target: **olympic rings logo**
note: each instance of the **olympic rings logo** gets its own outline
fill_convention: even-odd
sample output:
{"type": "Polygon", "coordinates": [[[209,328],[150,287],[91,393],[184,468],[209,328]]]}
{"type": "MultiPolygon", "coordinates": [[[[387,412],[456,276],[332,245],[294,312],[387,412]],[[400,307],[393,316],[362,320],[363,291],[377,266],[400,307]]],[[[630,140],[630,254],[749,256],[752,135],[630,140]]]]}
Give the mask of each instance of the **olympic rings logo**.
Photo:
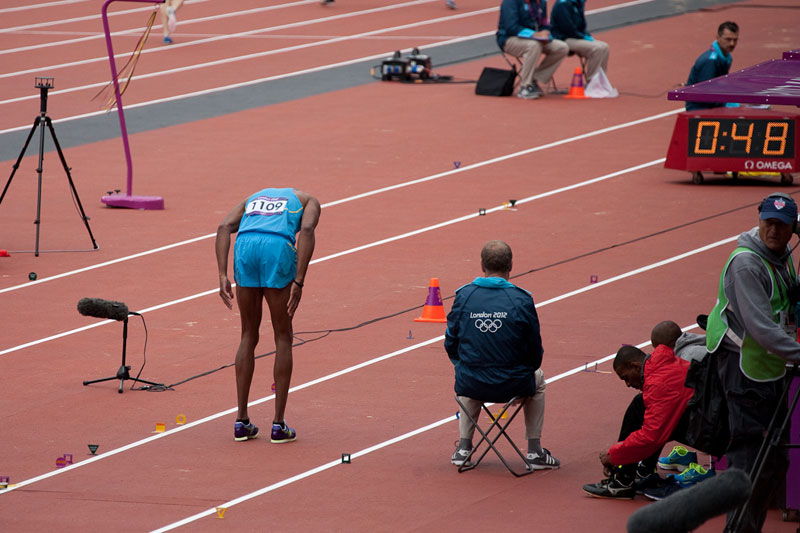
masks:
{"type": "Polygon", "coordinates": [[[477,319],[474,324],[476,328],[480,331],[484,333],[488,332],[493,333],[497,332],[502,326],[502,321],[497,319],[491,320],[493,319],[477,319]]]}

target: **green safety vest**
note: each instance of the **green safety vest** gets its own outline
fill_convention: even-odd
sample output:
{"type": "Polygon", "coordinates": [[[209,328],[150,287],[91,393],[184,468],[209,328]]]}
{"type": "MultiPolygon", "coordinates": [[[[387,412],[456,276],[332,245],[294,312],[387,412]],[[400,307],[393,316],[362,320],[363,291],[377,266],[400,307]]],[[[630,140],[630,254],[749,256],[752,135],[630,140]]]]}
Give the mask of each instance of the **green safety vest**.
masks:
{"type": "MultiPolygon", "coordinates": [[[[717,350],[724,336],[728,335],[734,342],[740,346],[740,368],[748,378],[758,382],[773,381],[782,378],[785,374],[785,360],[781,357],[770,352],[759,344],[745,332],[743,339],[739,339],[729,328],[725,313],[729,303],[724,291],[724,278],[732,259],[741,253],[754,253],[762,260],[770,276],[772,284],[770,302],[773,320],[778,324],[781,311],[792,312],[788,289],[783,279],[777,276],[769,262],[748,247],[738,247],[733,252],[726,263],[719,281],[718,298],[715,306],[708,318],[707,331],[707,348],[710,353],[717,350]]],[[[790,257],[787,265],[792,279],[796,278],[795,270],[790,257]]]]}

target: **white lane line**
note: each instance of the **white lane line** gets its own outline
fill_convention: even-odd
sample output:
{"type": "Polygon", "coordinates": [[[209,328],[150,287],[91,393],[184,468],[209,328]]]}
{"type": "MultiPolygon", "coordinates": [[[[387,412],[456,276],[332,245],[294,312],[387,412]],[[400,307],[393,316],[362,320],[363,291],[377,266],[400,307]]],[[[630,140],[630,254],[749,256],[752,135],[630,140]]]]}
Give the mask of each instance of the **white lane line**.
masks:
{"type": "MultiPolygon", "coordinates": [[[[0,491],[0,496],[4,494],[31,484],[75,469],[159,439],[236,412],[236,408],[231,408],[176,428],[151,436],[60,469],[49,472],[20,482],[4,491],[0,491]]],[[[672,263],[734,241],[738,238],[738,234],[678,255],[624,273],[599,283],[593,283],[578,289],[536,304],[537,309],[563,300],[607,285],[672,263]]],[[[444,334],[405,348],[372,359],[291,388],[290,392],[301,390],[322,382],[330,380],[380,362],[434,343],[444,341],[444,334]]],[[[258,405],[275,398],[273,394],[248,403],[248,407],[258,405]]],[[[573,369],[550,379],[552,380],[578,372],[573,369]]],[[[206,515],[201,513],[196,519],[206,515]]],[[[604,358],[597,362],[608,360],[604,358]]],[[[368,452],[361,451],[361,455],[368,452]]],[[[357,457],[354,453],[351,457],[357,457]]]]}
{"type": "MultiPolygon", "coordinates": [[[[134,77],[138,80],[149,79],[223,65],[256,59],[289,52],[333,44],[361,38],[366,36],[377,35],[448,21],[476,16],[496,11],[498,8],[488,8],[455,15],[420,21],[398,26],[395,26],[308,43],[281,48],[252,53],[164,70],[139,74],[134,77]]],[[[49,95],[54,96],[103,87],[108,84],[104,81],[64,89],[51,91],[49,95]]],[[[38,94],[34,94],[21,97],[1,100],[0,105],[15,103],[41,98],[38,94]]],[[[415,0],[419,1],[431,1],[429,0],[415,0]]]]}
{"type": "MultiPolygon", "coordinates": [[[[478,213],[473,213],[409,232],[359,246],[312,260],[310,264],[312,265],[417,235],[478,217],[478,213]]],[[[518,205],[566,191],[589,185],[651,166],[662,163],[665,159],[661,158],[656,160],[565,187],[531,196],[517,201],[518,205]]],[[[0,351],[0,356],[102,326],[113,322],[112,319],[94,323],[8,348],[0,351]]],[[[143,314],[175,305],[217,293],[219,289],[215,288],[137,311],[143,314]]],[[[127,257],[116,260],[51,277],[17,286],[4,289],[1,292],[33,285],[42,282],[89,270],[128,259],[127,257]]],[[[149,252],[134,255],[139,257],[183,244],[183,242],[149,252]]],[[[504,205],[486,209],[486,214],[504,210],[504,205]]],[[[192,239],[191,243],[214,235],[210,235],[192,239]]],[[[602,285],[608,281],[594,284],[594,286],[602,285]]]]}
{"type": "MultiPolygon", "coordinates": [[[[320,23],[350,18],[357,16],[385,11],[432,2],[437,0],[415,0],[415,1],[376,8],[290,23],[229,34],[217,34],[190,42],[176,43],[168,47],[161,46],[143,50],[142,54],[162,52],[202,44],[286,29],[308,26],[320,23]]],[[[91,37],[87,37],[28,46],[12,49],[0,50],[0,55],[25,51],[53,46],[60,46],[104,37],[103,33],[93,33],[91,37]]],[[[33,72],[37,72],[87,64],[100,61],[107,61],[107,55],[105,56],[25,70],[3,75],[5,77],[33,72]]],[[[294,3],[255,9],[248,11],[257,12],[317,2],[319,0],[304,0],[294,3]]],[[[111,33],[112,36],[142,33],[146,28],[136,28],[111,33]]],[[[130,52],[117,54],[115,58],[128,56],[130,52]]],[[[181,37],[189,37],[193,35],[181,32],[181,37]]],[[[193,19],[196,21],[209,19],[217,17],[206,17],[206,19],[193,19]]],[[[162,25],[154,25],[153,29],[159,29],[162,25]]]]}
{"type": "MultiPolygon", "coordinates": [[[[101,15],[98,9],[98,14],[58,20],[5,28],[0,28],[0,33],[9,33],[23,30],[54,26],[64,24],[94,20],[101,20],[101,15]]],[[[109,12],[108,15],[109,17],[153,10],[153,6],[136,8],[125,10],[109,12]]],[[[191,4],[205,2],[210,0],[186,0],[185,4],[191,4]]],[[[304,0],[310,3],[312,0],[304,0]]],[[[10,8],[14,10],[19,8],[10,8]]]]}
{"type": "MultiPolygon", "coordinates": [[[[323,71],[375,59],[383,59],[391,55],[393,51],[372,55],[290,72],[223,86],[195,91],[133,104],[125,104],[125,109],[132,109],[162,103],[176,101],[188,98],[221,92],[228,90],[245,87],[261,83],[323,71]]],[[[457,38],[447,41],[425,45],[425,50],[475,39],[495,34],[494,30],[457,38]]],[[[103,110],[52,120],[54,124],[102,115],[107,115],[117,108],[114,107],[107,111],[103,110]]],[[[30,124],[1,130],[0,135],[11,132],[30,129],[30,124]]],[[[412,48],[401,49],[402,52],[410,52],[412,48]]]]}
{"type": "MultiPolygon", "coordinates": [[[[342,464],[342,459],[338,458],[322,465],[285,479],[244,495],[183,519],[154,530],[151,533],[164,533],[198,520],[205,517],[214,515],[217,508],[228,508],[245,502],[330,469],[342,464]]],[[[361,457],[434,429],[456,420],[456,416],[452,415],[406,433],[351,454],[351,460],[361,457]]],[[[546,384],[551,384],[567,377],[584,371],[584,367],[578,367],[561,374],[545,379],[546,384]]],[[[617,354],[610,354],[588,364],[602,363],[613,359],[617,354]]],[[[651,344],[650,340],[636,345],[640,349],[651,344]]],[[[685,331],[697,326],[697,323],[681,329],[685,331]]],[[[443,335],[436,340],[444,339],[443,335]]]]}
{"type": "MultiPolygon", "coordinates": [[[[429,176],[381,188],[322,204],[322,209],[341,204],[430,181],[525,155],[629,127],[660,119],[684,111],[680,108],[675,110],[635,120],[582,134],[480,162],[472,164],[429,176]]],[[[28,287],[133,259],[203,240],[215,237],[215,232],[201,236],[112,260],[14,286],[0,289],[0,294],[28,287]]],[[[607,179],[619,175],[657,164],[666,160],[662,158],[610,174],[575,184],[563,187],[518,201],[521,203],[541,198],[607,179]]]]}
{"type": "Polygon", "coordinates": [[[55,1],[36,4],[33,4],[22,6],[6,8],[0,8],[0,14],[13,12],[20,11],[25,11],[35,9],[57,6],[58,5],[62,5],[79,3],[89,1],[87,0],[58,0],[60,1],[55,1]]]}

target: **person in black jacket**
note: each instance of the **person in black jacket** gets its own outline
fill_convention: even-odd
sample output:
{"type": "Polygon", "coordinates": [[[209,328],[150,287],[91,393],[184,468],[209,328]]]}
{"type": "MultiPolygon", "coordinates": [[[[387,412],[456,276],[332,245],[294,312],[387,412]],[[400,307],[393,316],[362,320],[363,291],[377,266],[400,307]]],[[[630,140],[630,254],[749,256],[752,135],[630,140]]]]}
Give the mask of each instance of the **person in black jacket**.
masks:
{"type": "Polygon", "coordinates": [[[574,53],[586,60],[586,70],[585,74],[587,82],[593,78],[600,68],[606,73],[608,69],[609,47],[607,43],[595,39],[588,31],[584,12],[585,0],[559,0],[554,4],[551,14],[551,29],[553,37],[564,41],[569,48],[569,53],[574,53]]]}
{"type": "Polygon", "coordinates": [[[567,44],[552,37],[546,16],[546,0],[502,0],[496,41],[501,50],[520,59],[523,63],[520,75],[520,87],[517,97],[524,99],[535,99],[544,95],[540,84],[547,84],[555,71],[568,52],[567,44]],[[539,58],[543,53],[546,57],[538,64],[539,58]]]}
{"type": "MultiPolygon", "coordinates": [[[[538,317],[531,294],[508,281],[512,265],[512,251],[505,242],[494,240],[488,242],[481,251],[481,266],[485,275],[458,289],[453,306],[447,318],[447,329],[445,335],[445,349],[455,368],[455,392],[474,420],[479,415],[481,402],[505,402],[515,396],[525,396],[524,411],[528,448],[526,457],[528,468],[533,470],[558,468],[561,464],[540,443],[544,416],[545,394],[545,381],[540,368],[543,354],[538,317]]],[[[462,465],[472,449],[472,439],[475,427],[463,413],[459,425],[460,437],[451,461],[455,465],[462,465]]]]}

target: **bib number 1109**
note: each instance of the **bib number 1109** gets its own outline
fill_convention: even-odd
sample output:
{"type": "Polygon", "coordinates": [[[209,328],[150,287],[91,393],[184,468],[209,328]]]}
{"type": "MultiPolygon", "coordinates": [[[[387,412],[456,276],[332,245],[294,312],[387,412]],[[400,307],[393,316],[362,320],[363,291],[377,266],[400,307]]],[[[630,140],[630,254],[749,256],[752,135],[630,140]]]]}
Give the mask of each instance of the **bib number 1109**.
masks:
{"type": "Polygon", "coordinates": [[[286,209],[287,199],[283,198],[257,197],[251,201],[246,205],[245,212],[246,215],[264,215],[268,216],[279,215],[286,209]]]}

